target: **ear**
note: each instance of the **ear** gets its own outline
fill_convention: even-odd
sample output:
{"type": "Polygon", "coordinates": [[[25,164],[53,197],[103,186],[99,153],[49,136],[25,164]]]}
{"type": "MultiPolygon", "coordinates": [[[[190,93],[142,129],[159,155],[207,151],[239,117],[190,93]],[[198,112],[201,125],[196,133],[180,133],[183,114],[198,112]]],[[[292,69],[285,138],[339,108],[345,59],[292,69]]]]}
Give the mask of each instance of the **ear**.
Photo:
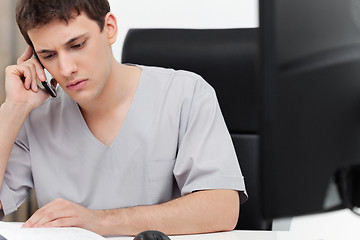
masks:
{"type": "Polygon", "coordinates": [[[109,45],[111,45],[116,42],[118,32],[117,23],[116,19],[113,13],[110,12],[105,16],[105,20],[104,29],[106,31],[109,45]]]}

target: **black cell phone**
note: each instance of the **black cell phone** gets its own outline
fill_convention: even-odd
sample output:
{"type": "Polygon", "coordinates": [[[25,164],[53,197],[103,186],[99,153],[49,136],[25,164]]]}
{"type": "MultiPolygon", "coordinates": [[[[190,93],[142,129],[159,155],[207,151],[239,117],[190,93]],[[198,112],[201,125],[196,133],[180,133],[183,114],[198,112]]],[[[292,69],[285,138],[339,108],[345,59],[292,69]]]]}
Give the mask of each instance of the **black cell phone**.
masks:
{"type": "MultiPolygon", "coordinates": [[[[46,79],[46,81],[41,82],[41,83],[45,89],[51,96],[55,98],[57,95],[55,87],[46,79]]],[[[33,52],[35,59],[39,62],[43,69],[45,69],[40,60],[35,51],[33,49],[33,52]]]]}

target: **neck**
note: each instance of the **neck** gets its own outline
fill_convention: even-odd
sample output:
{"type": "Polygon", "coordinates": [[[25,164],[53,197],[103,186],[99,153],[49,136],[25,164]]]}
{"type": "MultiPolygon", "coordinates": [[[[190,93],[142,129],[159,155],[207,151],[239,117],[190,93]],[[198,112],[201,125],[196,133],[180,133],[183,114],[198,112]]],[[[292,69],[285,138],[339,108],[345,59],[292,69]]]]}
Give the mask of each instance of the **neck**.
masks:
{"type": "Polygon", "coordinates": [[[136,91],[140,77],[141,69],[137,67],[133,66],[123,65],[118,62],[113,58],[109,77],[102,91],[94,100],[89,103],[81,104],[80,107],[83,114],[90,115],[96,114],[97,115],[102,115],[112,113],[123,106],[128,106],[132,101],[136,91]]]}

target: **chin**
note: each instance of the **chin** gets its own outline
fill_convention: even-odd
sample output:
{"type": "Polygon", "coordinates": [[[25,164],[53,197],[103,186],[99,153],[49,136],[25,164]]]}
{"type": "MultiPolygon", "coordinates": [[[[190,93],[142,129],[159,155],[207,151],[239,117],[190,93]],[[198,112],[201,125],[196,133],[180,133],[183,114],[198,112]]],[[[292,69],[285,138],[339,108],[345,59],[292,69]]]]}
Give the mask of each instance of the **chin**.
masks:
{"type": "Polygon", "coordinates": [[[87,104],[94,103],[101,98],[104,89],[99,87],[97,88],[91,87],[88,85],[87,87],[78,91],[70,91],[68,90],[67,92],[70,97],[81,106],[86,106],[87,104]]]}
{"type": "Polygon", "coordinates": [[[84,105],[90,103],[94,98],[91,94],[84,91],[82,92],[78,91],[80,92],[72,92],[67,94],[76,102],[80,105],[84,105]]]}

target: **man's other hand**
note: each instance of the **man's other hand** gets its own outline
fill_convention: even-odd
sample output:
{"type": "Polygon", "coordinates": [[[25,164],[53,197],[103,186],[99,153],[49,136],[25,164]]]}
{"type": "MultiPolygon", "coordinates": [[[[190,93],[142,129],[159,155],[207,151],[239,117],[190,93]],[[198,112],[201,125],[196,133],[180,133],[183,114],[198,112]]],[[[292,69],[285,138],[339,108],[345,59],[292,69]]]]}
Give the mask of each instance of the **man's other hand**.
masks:
{"type": "Polygon", "coordinates": [[[102,228],[98,226],[102,215],[102,210],[91,210],[82,206],[66,200],[59,198],[47,204],[38,210],[24,223],[23,227],[26,228],[58,227],[78,227],[86,229],[97,233],[102,235],[101,229],[102,228]]]}

